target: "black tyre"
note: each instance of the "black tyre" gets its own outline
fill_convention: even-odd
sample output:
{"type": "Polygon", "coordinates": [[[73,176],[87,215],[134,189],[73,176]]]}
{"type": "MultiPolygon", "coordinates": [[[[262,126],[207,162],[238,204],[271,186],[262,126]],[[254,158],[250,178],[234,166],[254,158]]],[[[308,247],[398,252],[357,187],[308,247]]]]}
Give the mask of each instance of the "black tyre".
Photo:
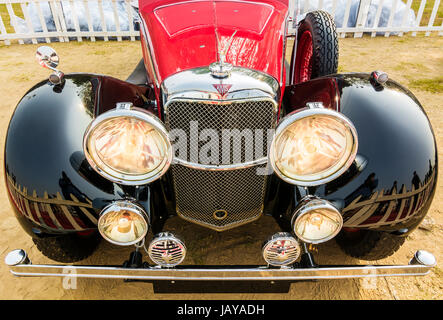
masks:
{"type": "Polygon", "coordinates": [[[407,237],[400,237],[388,233],[368,230],[362,230],[350,232],[342,230],[340,234],[336,237],[336,241],[343,251],[347,254],[355,258],[366,260],[377,260],[385,258],[395,253],[402,245],[405,241],[407,237]]]}
{"type": "Polygon", "coordinates": [[[64,263],[76,262],[85,259],[91,255],[99,245],[101,238],[97,233],[88,236],[70,235],[57,237],[37,238],[33,238],[33,241],[41,253],[52,260],[64,263]]]}
{"type": "Polygon", "coordinates": [[[339,53],[338,38],[334,21],[331,15],[324,11],[320,11],[307,12],[306,18],[302,20],[298,29],[297,42],[297,51],[293,50],[291,59],[292,83],[298,83],[322,76],[337,73],[339,53]]]}

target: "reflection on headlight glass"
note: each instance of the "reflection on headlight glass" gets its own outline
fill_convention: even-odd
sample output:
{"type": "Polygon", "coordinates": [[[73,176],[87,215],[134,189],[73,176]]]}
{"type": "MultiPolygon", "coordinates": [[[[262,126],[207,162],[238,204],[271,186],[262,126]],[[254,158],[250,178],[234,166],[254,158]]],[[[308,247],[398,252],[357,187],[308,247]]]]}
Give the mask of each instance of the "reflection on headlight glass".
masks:
{"type": "Polygon", "coordinates": [[[291,124],[279,137],[276,144],[276,164],[282,173],[290,177],[320,174],[325,171],[331,168],[340,168],[347,161],[352,150],[353,139],[352,134],[346,126],[341,122],[333,117],[322,115],[317,115],[300,119],[291,124]]]}
{"type": "Polygon", "coordinates": [[[336,233],[341,226],[341,220],[338,213],[332,211],[327,209],[318,209],[307,213],[298,218],[294,227],[294,232],[301,238],[308,241],[317,241],[328,238],[336,233]]]}
{"type": "Polygon", "coordinates": [[[106,239],[116,242],[120,244],[130,243],[141,239],[145,235],[147,227],[146,221],[139,215],[135,213],[128,211],[122,211],[114,212],[116,211],[107,213],[100,218],[98,227],[101,232],[106,239]]]}
{"type": "Polygon", "coordinates": [[[135,175],[148,173],[156,169],[164,160],[167,156],[167,144],[163,138],[149,123],[130,117],[120,117],[118,118],[113,118],[102,123],[94,130],[89,139],[90,150],[98,156],[103,163],[115,170],[122,173],[135,175]]]}

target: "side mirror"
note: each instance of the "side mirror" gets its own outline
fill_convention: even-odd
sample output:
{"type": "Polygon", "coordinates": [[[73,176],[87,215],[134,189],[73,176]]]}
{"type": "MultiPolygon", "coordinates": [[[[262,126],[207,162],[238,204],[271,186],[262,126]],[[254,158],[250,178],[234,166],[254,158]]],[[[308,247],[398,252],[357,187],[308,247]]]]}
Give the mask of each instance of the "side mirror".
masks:
{"type": "Polygon", "coordinates": [[[59,57],[54,49],[48,46],[42,46],[37,49],[36,54],[36,58],[39,64],[43,67],[54,71],[54,73],[49,76],[49,80],[51,83],[56,85],[62,83],[64,75],[62,72],[55,68],[59,65],[59,57]]]}
{"type": "Polygon", "coordinates": [[[36,56],[36,58],[41,66],[53,70],[58,66],[59,62],[59,57],[54,49],[48,46],[42,46],[37,49],[36,56]]]}

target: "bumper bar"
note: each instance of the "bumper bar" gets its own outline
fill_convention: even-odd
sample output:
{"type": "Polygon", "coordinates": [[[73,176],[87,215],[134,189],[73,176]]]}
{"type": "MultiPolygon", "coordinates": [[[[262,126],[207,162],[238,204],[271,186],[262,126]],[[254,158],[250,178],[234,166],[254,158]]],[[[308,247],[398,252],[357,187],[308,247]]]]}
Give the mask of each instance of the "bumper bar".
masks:
{"type": "Polygon", "coordinates": [[[264,266],[234,266],[230,267],[214,266],[181,266],[169,269],[156,267],[128,268],[113,266],[85,266],[79,265],[75,266],[63,265],[32,265],[24,250],[13,250],[6,256],[5,261],[14,276],[38,276],[61,277],[73,276],[81,278],[97,278],[126,279],[152,281],[167,280],[191,280],[214,281],[226,280],[241,281],[268,280],[279,280],[290,281],[324,279],[336,279],[370,277],[405,276],[419,276],[428,274],[436,264],[435,257],[427,251],[418,250],[408,265],[380,265],[374,266],[370,265],[350,266],[321,266],[313,268],[298,268],[294,267],[276,268],[271,268],[264,266]]]}

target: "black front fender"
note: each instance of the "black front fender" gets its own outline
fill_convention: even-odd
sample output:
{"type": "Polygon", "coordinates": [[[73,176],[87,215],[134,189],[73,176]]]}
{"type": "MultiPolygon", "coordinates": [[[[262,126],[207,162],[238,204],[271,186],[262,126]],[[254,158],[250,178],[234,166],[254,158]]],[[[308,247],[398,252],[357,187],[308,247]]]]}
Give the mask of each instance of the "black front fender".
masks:
{"type": "MultiPolygon", "coordinates": [[[[85,231],[95,229],[100,210],[107,202],[125,197],[129,195],[133,196],[135,189],[122,186],[104,179],[91,168],[85,158],[82,145],[84,132],[91,121],[98,114],[115,107],[115,103],[126,101],[138,106],[146,106],[145,88],[136,86],[120,80],[105,76],[85,74],[66,75],[63,85],[54,86],[47,81],[41,82],[28,91],[19,103],[14,112],[7,131],[5,147],[5,177],[8,195],[16,216],[23,227],[30,235],[60,234],[85,231]]],[[[144,186],[137,190],[137,197],[143,205],[149,200],[149,186],[144,186]]]]}
{"type": "MultiPolygon", "coordinates": [[[[418,226],[428,210],[436,190],[437,170],[437,151],[435,137],[429,120],[423,108],[411,92],[394,81],[389,81],[382,87],[373,85],[368,74],[347,74],[329,76],[286,88],[285,100],[286,112],[306,106],[306,102],[322,101],[326,107],[337,110],[347,116],[353,123],[357,129],[359,144],[356,161],[342,176],[324,185],[309,188],[309,192],[331,201],[342,211],[344,222],[344,227],[374,229],[407,234],[418,226]]],[[[293,193],[303,195],[303,190],[293,190],[293,193]]],[[[297,199],[292,204],[297,204],[297,199]]]]}

